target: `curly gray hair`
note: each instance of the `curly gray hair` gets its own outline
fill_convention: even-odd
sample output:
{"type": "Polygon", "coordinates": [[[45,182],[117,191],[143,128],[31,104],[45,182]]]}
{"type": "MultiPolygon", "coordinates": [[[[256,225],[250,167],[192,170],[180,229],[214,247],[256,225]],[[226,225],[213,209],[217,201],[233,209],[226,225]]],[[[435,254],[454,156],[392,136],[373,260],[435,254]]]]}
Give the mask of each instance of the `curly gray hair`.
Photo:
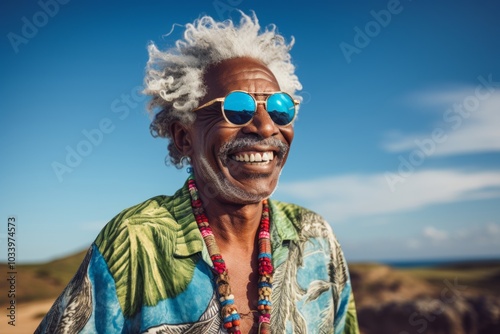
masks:
{"type": "Polygon", "coordinates": [[[195,113],[190,112],[197,107],[206,93],[206,89],[203,79],[204,71],[208,66],[228,59],[242,57],[250,57],[262,61],[274,74],[281,89],[293,95],[303,87],[294,73],[295,67],[291,62],[290,50],[294,43],[294,38],[288,45],[283,37],[277,33],[275,25],[270,25],[263,33],[259,34],[260,25],[254,12],[251,17],[241,12],[240,26],[236,27],[231,20],[216,22],[212,17],[204,16],[185,26],[184,39],[176,41],[175,47],[162,52],[152,43],[148,46],[149,58],[146,69],[144,93],[152,96],[148,106],[149,111],[153,114],[157,110],[150,127],[151,132],[154,137],[163,137],[169,139],[168,148],[171,162],[180,169],[187,160],[177,149],[173,142],[170,126],[174,120],[188,126],[195,120],[195,113]]]}

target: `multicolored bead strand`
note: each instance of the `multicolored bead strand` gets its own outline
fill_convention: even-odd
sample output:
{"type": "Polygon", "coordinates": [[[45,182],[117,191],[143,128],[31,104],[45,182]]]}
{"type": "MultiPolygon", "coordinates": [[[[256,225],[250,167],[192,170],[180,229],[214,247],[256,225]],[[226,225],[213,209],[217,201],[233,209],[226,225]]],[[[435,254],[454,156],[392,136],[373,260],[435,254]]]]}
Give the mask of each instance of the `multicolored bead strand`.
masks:
{"type": "MultiPolygon", "coordinates": [[[[234,296],[231,292],[228,271],[217,244],[200,199],[194,178],[191,174],[188,180],[188,189],[192,199],[191,203],[194,215],[214,266],[216,277],[217,290],[221,307],[221,314],[223,321],[223,325],[229,333],[241,334],[239,327],[240,323],[240,316],[234,303],[234,296]]],[[[269,209],[267,200],[264,200],[261,220],[258,233],[258,245],[259,249],[258,262],[259,279],[258,284],[258,311],[260,312],[259,321],[259,333],[266,334],[270,334],[271,293],[272,291],[273,271],[270,236],[270,226],[269,209]]]]}
{"type": "Polygon", "coordinates": [[[263,209],[259,231],[259,237],[258,241],[259,249],[258,261],[259,273],[258,294],[259,296],[258,305],[258,309],[260,313],[259,320],[259,333],[264,334],[270,334],[270,325],[271,297],[273,277],[273,271],[270,236],[270,229],[269,208],[266,199],[263,202],[263,209]]]}

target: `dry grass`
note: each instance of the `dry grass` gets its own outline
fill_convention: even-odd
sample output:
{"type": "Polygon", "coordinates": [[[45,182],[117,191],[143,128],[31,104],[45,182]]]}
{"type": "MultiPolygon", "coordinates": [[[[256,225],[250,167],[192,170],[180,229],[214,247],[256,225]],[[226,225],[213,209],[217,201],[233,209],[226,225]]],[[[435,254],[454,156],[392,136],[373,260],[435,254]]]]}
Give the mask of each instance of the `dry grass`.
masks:
{"type": "Polygon", "coordinates": [[[489,295],[500,296],[500,261],[476,261],[474,262],[466,262],[435,267],[426,267],[406,269],[395,269],[385,265],[374,263],[358,263],[350,264],[351,277],[355,296],[358,306],[367,306],[374,305],[383,301],[391,301],[412,299],[424,296],[434,296],[439,293],[449,284],[458,284],[466,295],[489,295]]]}
{"type": "Polygon", "coordinates": [[[500,296],[500,261],[479,261],[475,262],[466,262],[458,264],[439,266],[441,267],[423,268],[417,268],[401,270],[402,272],[435,285],[443,285],[444,281],[454,282],[456,280],[460,285],[465,287],[471,294],[486,294],[500,296]]]}
{"type": "MultiPolygon", "coordinates": [[[[58,296],[74,275],[83,259],[86,252],[85,251],[60,259],[42,264],[29,264],[16,266],[16,288],[17,292],[15,300],[19,303],[45,299],[52,299],[58,296]]],[[[0,282],[0,291],[7,291],[9,282],[3,279],[0,282]]],[[[6,264],[0,264],[0,272],[5,273],[9,271],[6,264]]],[[[0,302],[2,305],[6,303],[4,294],[3,293],[0,302]]]]}

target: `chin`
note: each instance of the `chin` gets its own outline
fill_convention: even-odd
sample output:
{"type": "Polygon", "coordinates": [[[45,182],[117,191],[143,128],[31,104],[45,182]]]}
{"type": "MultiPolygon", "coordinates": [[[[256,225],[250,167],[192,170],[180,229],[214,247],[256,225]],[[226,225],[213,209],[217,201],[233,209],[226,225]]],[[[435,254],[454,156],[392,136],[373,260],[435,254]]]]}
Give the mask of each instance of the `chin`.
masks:
{"type": "Polygon", "coordinates": [[[234,179],[232,183],[228,178],[222,178],[217,181],[219,190],[221,190],[220,197],[227,201],[232,203],[245,204],[252,204],[260,202],[265,199],[269,198],[276,188],[270,188],[268,184],[261,186],[257,183],[251,187],[246,187],[239,183],[234,179]]]}
{"type": "Polygon", "coordinates": [[[195,167],[196,179],[200,178],[205,185],[201,191],[206,191],[207,195],[212,198],[219,198],[227,202],[238,204],[254,204],[270,197],[277,187],[277,181],[269,181],[269,178],[273,178],[273,175],[267,175],[251,176],[246,179],[252,186],[245,186],[245,182],[241,182],[230,175],[227,170],[216,172],[210,165],[206,158],[200,157],[198,166],[195,167]]]}

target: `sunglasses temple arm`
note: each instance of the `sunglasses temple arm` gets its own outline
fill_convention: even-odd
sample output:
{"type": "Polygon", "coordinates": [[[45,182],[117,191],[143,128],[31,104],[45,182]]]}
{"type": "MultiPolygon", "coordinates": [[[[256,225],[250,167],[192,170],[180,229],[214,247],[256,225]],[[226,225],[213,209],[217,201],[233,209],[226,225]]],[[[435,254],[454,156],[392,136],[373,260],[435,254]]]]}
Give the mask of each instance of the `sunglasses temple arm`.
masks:
{"type": "Polygon", "coordinates": [[[217,102],[223,102],[225,98],[217,98],[212,100],[211,100],[204,104],[194,109],[193,108],[193,112],[200,110],[209,106],[217,102]]]}

